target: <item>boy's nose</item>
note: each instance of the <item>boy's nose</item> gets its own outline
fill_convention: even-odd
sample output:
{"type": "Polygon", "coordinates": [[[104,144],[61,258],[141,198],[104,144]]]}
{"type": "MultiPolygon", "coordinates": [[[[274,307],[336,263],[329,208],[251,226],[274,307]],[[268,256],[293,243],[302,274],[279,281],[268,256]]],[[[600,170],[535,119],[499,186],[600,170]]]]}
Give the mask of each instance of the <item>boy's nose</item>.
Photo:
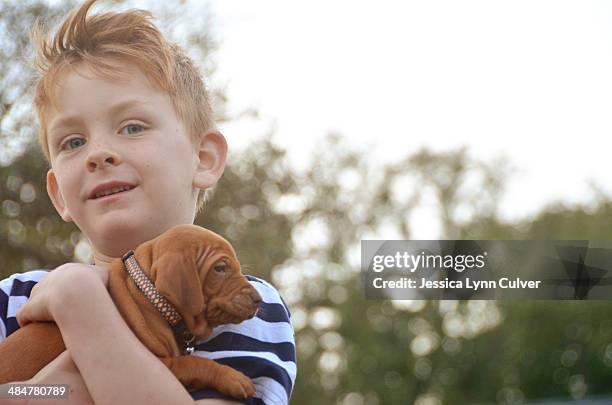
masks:
{"type": "Polygon", "coordinates": [[[120,157],[117,153],[106,147],[98,147],[89,154],[87,161],[87,166],[88,170],[92,171],[99,168],[111,165],[118,165],[121,161],[120,157]]]}

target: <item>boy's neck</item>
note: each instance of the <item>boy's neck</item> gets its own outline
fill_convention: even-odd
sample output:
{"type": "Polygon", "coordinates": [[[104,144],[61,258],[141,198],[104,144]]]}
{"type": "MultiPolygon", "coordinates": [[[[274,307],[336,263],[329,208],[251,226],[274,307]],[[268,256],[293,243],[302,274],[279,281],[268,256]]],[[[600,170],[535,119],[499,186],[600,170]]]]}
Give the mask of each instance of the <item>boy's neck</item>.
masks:
{"type": "Polygon", "coordinates": [[[94,250],[93,254],[94,258],[94,265],[98,266],[109,267],[111,262],[117,258],[109,256],[108,256],[94,250]]]}

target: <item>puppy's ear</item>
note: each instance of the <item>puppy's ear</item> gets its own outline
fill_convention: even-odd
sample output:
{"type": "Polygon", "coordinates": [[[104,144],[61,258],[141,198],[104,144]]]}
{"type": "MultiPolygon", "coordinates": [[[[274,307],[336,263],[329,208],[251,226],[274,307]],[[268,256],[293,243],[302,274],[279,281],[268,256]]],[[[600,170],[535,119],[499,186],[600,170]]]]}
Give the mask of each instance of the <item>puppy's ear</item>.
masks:
{"type": "Polygon", "coordinates": [[[209,328],[206,320],[202,313],[205,308],[205,304],[202,289],[202,282],[200,279],[195,261],[188,255],[184,255],[177,253],[166,253],[156,259],[152,264],[151,273],[154,278],[154,284],[162,296],[166,297],[175,308],[181,315],[185,321],[189,330],[195,335],[203,335],[209,328]]]}

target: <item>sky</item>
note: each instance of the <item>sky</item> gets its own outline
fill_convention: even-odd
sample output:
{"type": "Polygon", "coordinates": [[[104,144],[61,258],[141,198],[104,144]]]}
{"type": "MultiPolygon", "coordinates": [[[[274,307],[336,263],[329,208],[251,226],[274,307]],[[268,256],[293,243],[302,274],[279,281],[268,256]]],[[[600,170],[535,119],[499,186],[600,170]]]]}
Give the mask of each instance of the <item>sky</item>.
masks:
{"type": "Polygon", "coordinates": [[[214,32],[221,46],[216,56],[219,71],[215,80],[227,86],[230,112],[255,106],[261,114],[258,120],[244,120],[222,127],[231,147],[239,148],[274,127],[276,143],[286,148],[296,167],[305,166],[318,142],[330,132],[341,133],[354,147],[366,150],[373,165],[392,162],[425,146],[440,152],[465,145],[475,159],[490,161],[506,155],[516,171],[511,177],[502,205],[502,213],[507,219],[532,215],[549,202],[589,203],[592,199],[589,182],[595,182],[605,191],[612,192],[609,151],[612,118],[612,2],[581,1],[387,1],[368,2],[335,0],[302,2],[215,0],[206,3],[192,2],[193,8],[208,7],[213,15],[214,32]]]}

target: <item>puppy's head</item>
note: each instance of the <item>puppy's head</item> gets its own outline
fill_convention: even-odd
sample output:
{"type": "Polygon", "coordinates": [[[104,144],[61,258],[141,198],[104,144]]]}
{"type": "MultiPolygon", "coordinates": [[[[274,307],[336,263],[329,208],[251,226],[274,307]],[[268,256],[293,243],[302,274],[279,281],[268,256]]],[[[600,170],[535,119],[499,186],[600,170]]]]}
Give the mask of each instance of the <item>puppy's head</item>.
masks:
{"type": "MultiPolygon", "coordinates": [[[[262,299],[241,272],[241,267],[233,248],[225,239],[213,232],[195,225],[180,225],[174,227],[150,242],[145,250],[150,256],[150,268],[148,273],[160,294],[167,298],[184,319],[189,330],[196,336],[203,338],[207,337],[215,326],[227,323],[239,323],[254,316],[262,299]]],[[[140,251],[135,252],[138,259],[140,251]]]]}

